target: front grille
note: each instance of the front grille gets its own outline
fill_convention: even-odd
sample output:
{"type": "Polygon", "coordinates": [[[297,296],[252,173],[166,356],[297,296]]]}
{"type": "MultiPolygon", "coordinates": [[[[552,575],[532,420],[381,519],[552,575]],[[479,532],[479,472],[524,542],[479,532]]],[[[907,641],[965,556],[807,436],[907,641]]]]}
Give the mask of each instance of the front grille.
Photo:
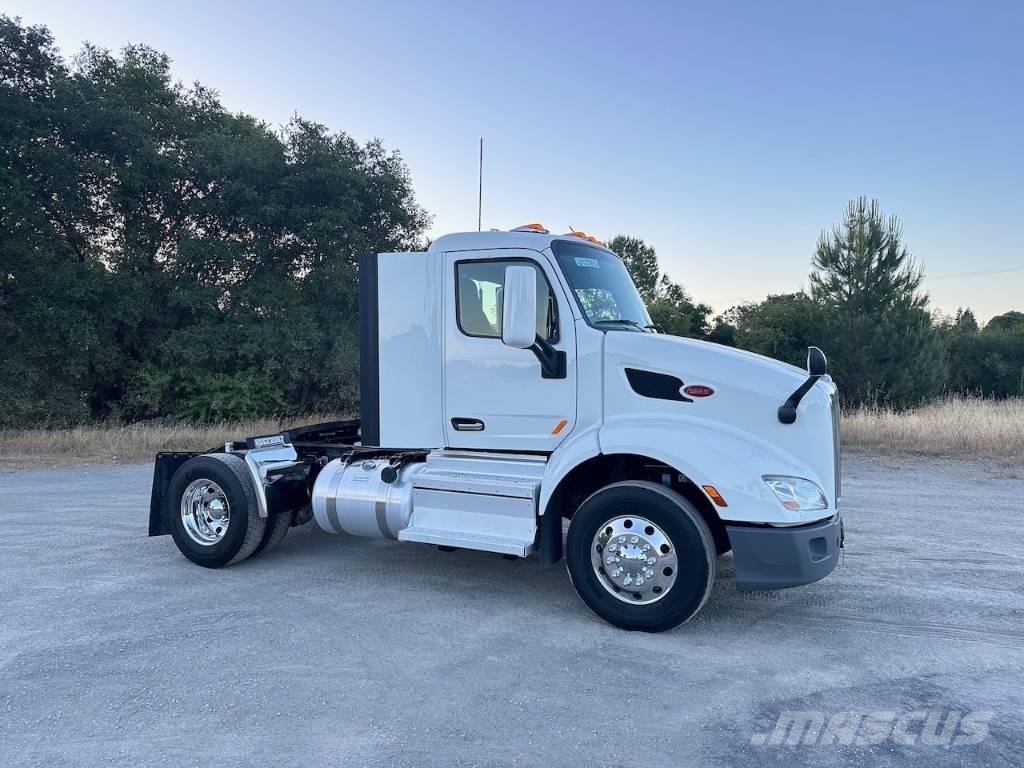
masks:
{"type": "Polygon", "coordinates": [[[841,414],[838,393],[833,392],[830,397],[831,403],[833,436],[835,484],[836,506],[838,507],[841,496],[841,447],[840,442],[841,414]]]}

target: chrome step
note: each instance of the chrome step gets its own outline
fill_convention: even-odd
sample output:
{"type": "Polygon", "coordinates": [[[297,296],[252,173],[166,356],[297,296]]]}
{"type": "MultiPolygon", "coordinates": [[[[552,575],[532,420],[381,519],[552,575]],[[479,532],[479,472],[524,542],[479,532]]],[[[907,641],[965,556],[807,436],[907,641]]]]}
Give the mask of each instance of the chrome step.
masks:
{"type": "Polygon", "coordinates": [[[413,487],[413,510],[409,525],[397,534],[400,541],[416,541],[524,556],[531,551],[536,532],[536,506],[534,498],[482,494],[413,487]]]}
{"type": "Polygon", "coordinates": [[[503,496],[517,498],[536,499],[540,484],[538,478],[492,474],[484,472],[458,471],[447,469],[434,469],[429,466],[418,473],[414,480],[414,487],[442,491],[479,494],[493,496],[503,496]]]}

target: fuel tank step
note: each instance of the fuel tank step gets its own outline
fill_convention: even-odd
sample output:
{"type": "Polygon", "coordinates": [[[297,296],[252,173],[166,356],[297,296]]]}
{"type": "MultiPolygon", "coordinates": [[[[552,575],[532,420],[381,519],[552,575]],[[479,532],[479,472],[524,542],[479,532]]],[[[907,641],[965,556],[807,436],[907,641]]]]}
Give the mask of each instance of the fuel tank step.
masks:
{"type": "Polygon", "coordinates": [[[427,543],[458,548],[480,550],[523,557],[533,551],[533,541],[515,537],[456,530],[415,526],[404,529],[399,533],[398,540],[405,541],[427,543]]]}
{"type": "Polygon", "coordinates": [[[536,530],[536,513],[540,482],[545,466],[544,460],[530,457],[438,451],[429,455],[424,468],[413,477],[413,511],[409,525],[398,533],[399,540],[486,551],[523,557],[533,552],[536,530]]]}

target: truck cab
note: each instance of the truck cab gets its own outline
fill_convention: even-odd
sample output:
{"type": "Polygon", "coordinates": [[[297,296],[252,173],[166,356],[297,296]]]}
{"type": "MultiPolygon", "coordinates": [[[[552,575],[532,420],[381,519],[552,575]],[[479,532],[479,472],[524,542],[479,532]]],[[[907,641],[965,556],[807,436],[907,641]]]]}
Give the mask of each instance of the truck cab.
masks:
{"type": "Polygon", "coordinates": [[[720,557],[732,550],[739,589],[776,589],[814,582],[834,570],[841,542],[838,396],[819,350],[810,348],[807,371],[735,348],[658,333],[621,259],[594,238],[578,233],[555,236],[538,224],[507,232],[457,233],[436,239],[425,252],[368,254],[360,260],[360,419],[226,443],[223,453],[158,455],[150,533],[171,533],[187,558],[214,568],[251,556],[311,516],[324,531],[536,558],[544,568],[565,560],[576,592],[596,614],[620,627],[650,631],[666,630],[695,616],[710,595],[720,557]]]}

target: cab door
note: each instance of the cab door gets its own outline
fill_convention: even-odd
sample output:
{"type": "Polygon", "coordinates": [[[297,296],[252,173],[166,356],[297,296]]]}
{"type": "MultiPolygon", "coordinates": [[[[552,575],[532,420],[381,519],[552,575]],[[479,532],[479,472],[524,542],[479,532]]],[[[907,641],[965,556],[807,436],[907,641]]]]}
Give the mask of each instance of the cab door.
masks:
{"type": "Polygon", "coordinates": [[[576,391],[575,330],[571,310],[554,272],[554,266],[545,254],[523,249],[445,253],[448,281],[445,306],[445,423],[448,447],[502,451],[532,451],[551,452],[571,432],[576,420],[576,391]],[[501,313],[505,267],[523,264],[533,266],[537,274],[537,333],[557,350],[566,353],[565,376],[545,379],[538,356],[532,350],[507,347],[501,340],[501,313]]]}

